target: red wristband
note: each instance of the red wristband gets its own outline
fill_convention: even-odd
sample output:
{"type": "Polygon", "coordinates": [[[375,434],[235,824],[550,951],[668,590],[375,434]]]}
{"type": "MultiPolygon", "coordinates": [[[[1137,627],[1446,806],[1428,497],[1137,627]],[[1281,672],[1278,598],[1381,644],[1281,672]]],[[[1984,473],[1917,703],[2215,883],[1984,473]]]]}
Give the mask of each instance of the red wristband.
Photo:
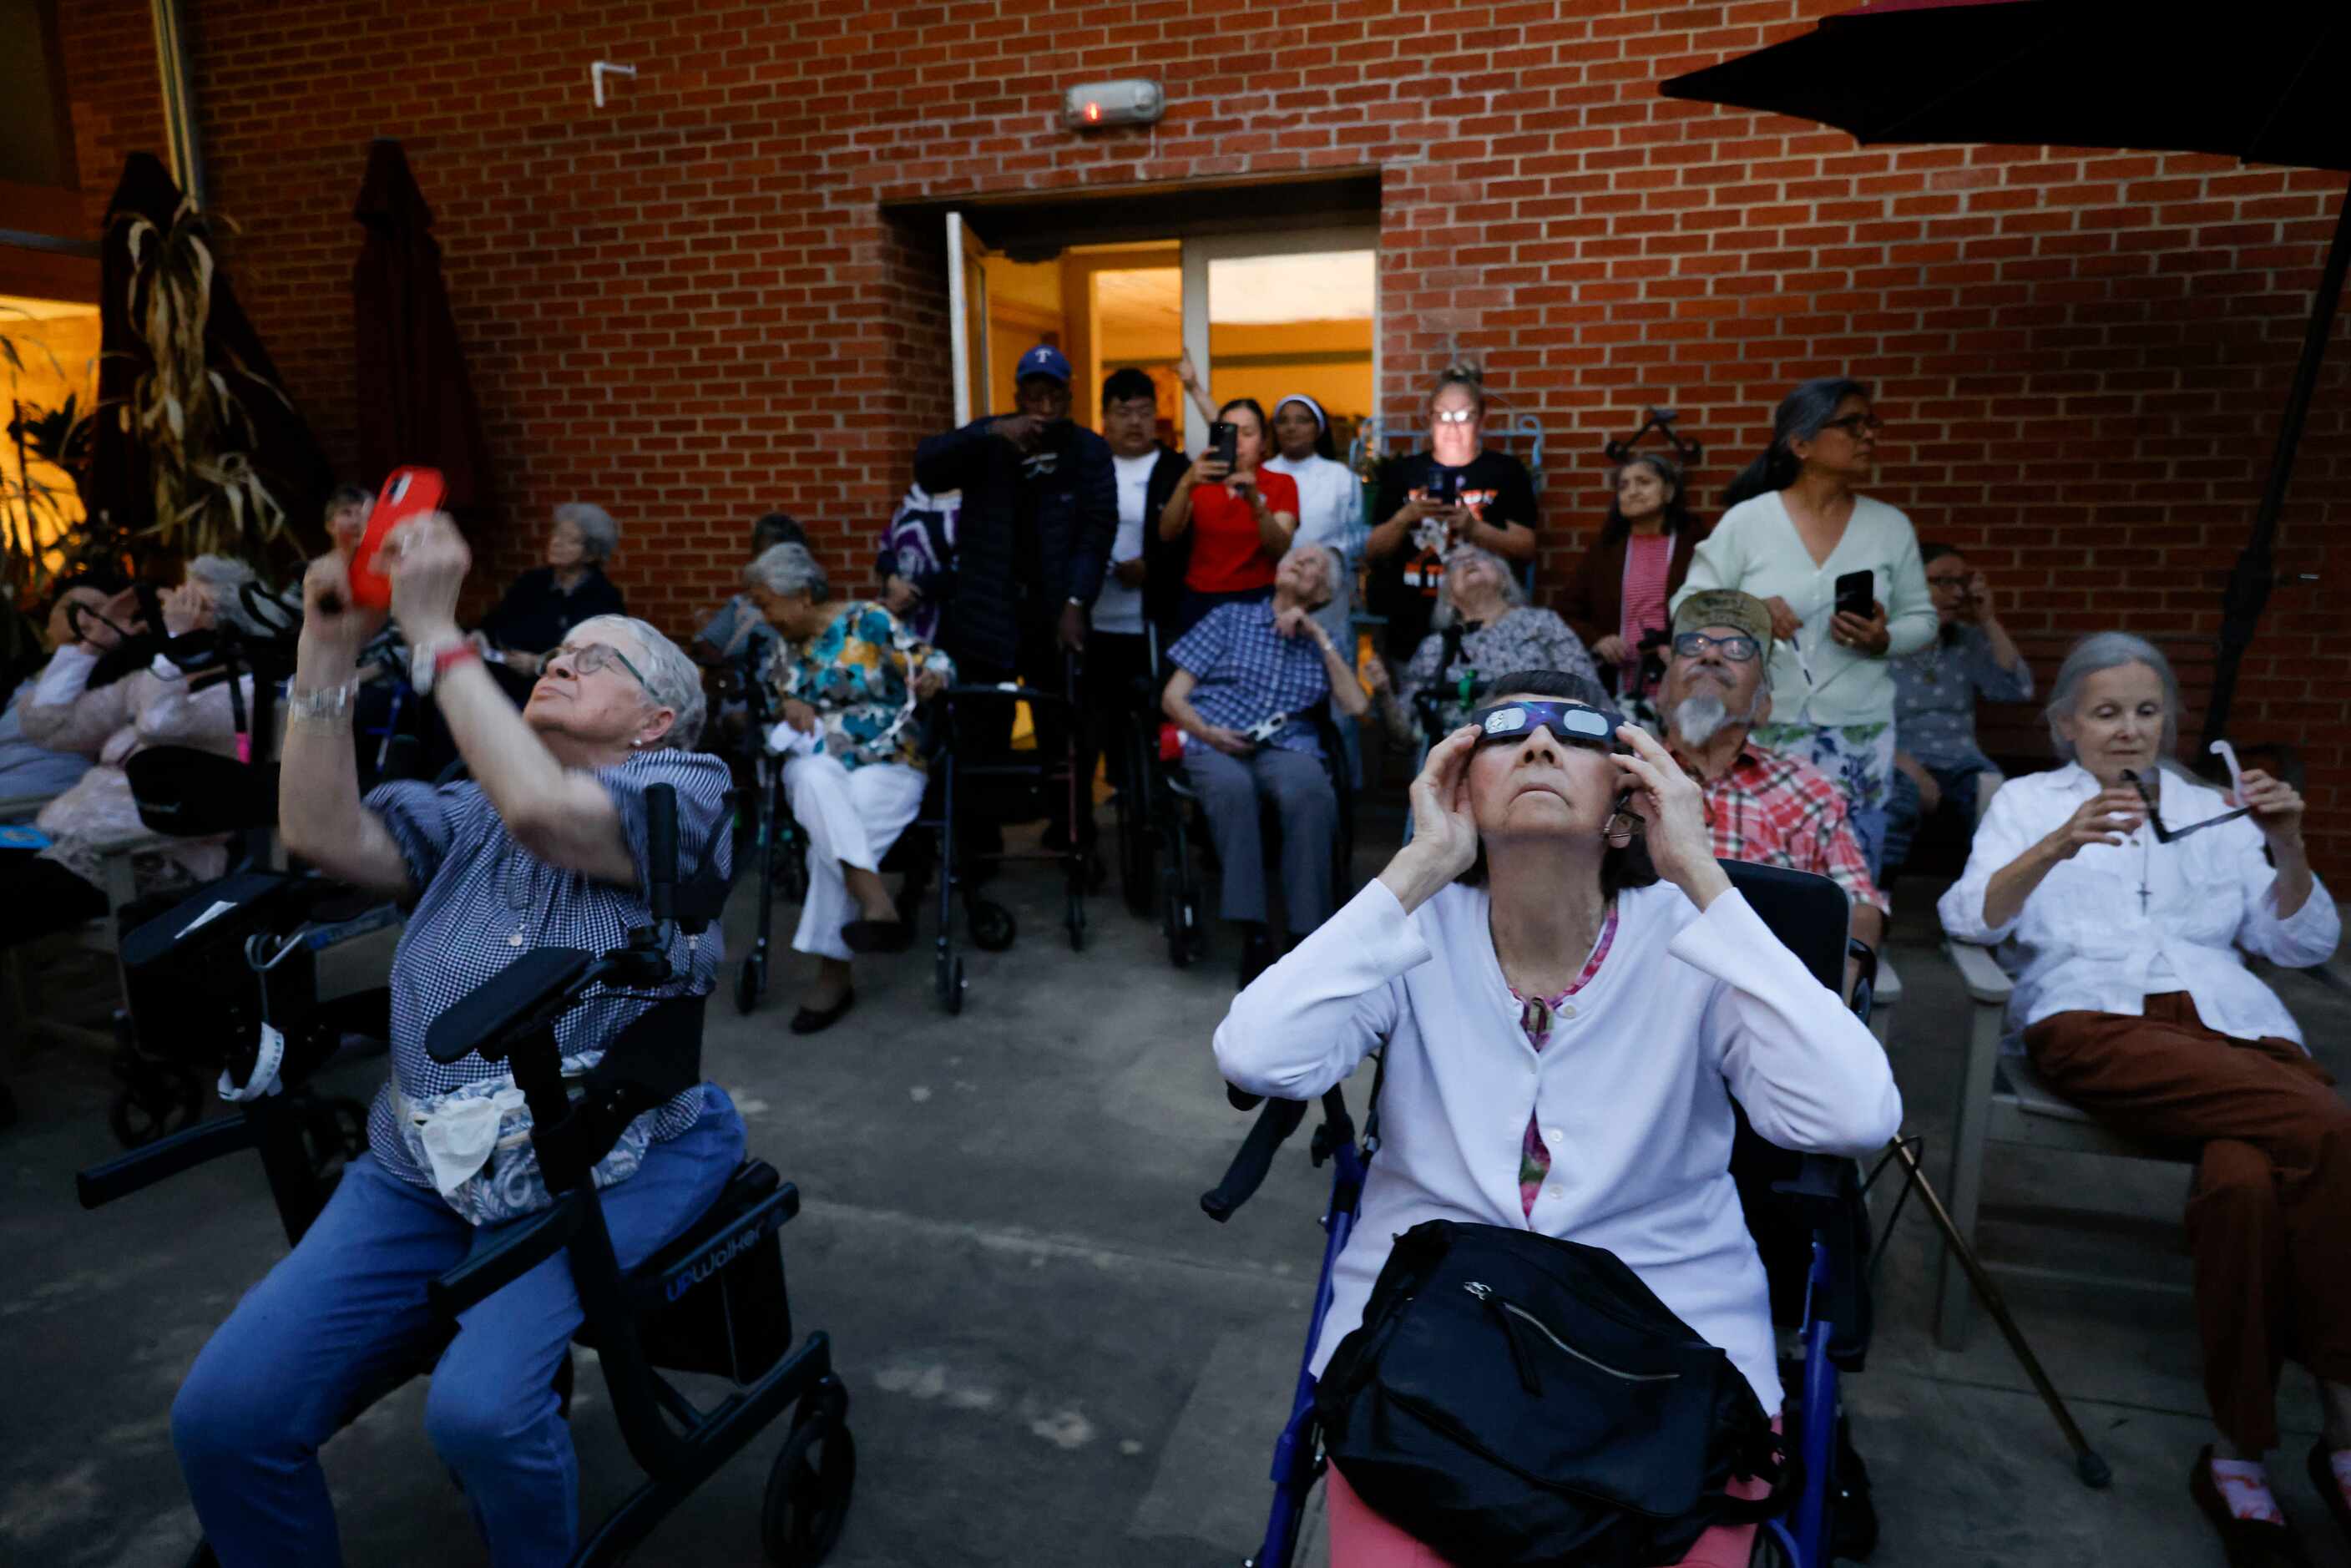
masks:
{"type": "Polygon", "coordinates": [[[433,662],[433,668],[436,682],[456,664],[469,661],[480,662],[480,652],[472,643],[461,641],[444,647],[436,653],[433,662]]]}

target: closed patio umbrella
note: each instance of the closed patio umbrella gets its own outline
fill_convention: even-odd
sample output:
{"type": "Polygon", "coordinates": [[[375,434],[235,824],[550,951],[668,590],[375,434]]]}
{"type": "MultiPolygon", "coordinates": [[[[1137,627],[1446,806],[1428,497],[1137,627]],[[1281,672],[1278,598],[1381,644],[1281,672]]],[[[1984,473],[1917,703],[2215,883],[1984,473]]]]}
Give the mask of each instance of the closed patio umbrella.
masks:
{"type": "MultiPolygon", "coordinates": [[[[2196,152],[2276,164],[2351,171],[2351,115],[2343,109],[2344,82],[2351,78],[2351,5],[2295,0],[2252,8],[2141,8],[2057,0],[1883,0],[1823,19],[1814,31],[1663,83],[1664,95],[1817,120],[1850,131],[1861,143],[1971,142],[2196,152]]],[[[2274,583],[2273,538],[2351,256],[2351,191],[2346,191],[2252,529],[2228,584],[2204,741],[2218,738],[2225,728],[2239,665],[2274,583]]]]}
{"type": "Polygon", "coordinates": [[[484,519],[494,500],[489,455],[444,279],[440,249],[431,232],[433,217],[397,141],[374,141],[353,215],[367,234],[352,275],[357,397],[357,438],[361,477],[372,487],[393,467],[411,464],[440,469],[447,483],[447,508],[470,526],[484,519]]]}

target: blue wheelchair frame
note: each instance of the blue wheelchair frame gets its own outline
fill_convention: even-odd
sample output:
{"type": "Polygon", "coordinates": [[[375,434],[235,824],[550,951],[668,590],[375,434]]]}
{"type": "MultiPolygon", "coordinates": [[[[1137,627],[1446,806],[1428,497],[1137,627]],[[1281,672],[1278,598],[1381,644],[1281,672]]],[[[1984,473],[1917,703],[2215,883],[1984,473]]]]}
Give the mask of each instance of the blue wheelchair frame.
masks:
{"type": "MultiPolygon", "coordinates": [[[[1800,1485],[1790,1513],[1760,1525],[1754,1563],[1773,1547],[1787,1568],[1829,1568],[1842,1371],[1860,1364],[1862,1341],[1840,1339],[1840,1325],[1824,1313],[1833,1301],[1859,1301],[1865,1283],[1859,1249],[1852,1244],[1850,1176],[1856,1163],[1844,1157],[1807,1155],[1794,1180],[1774,1183],[1771,1189],[1814,1220],[1801,1332],[1803,1364],[1799,1428],[1782,1438],[1800,1485]]],[[[1331,1196],[1322,1223],[1326,1235],[1322,1262],[1289,1417],[1275,1442],[1270,1473],[1274,1492],[1263,1539],[1242,1568],[1291,1568],[1306,1502],[1327,1463],[1315,1431],[1311,1364],[1333,1294],[1334,1267],[1355,1226],[1363,1186],[1377,1145],[1380,1062],[1361,1140],[1339,1086],[1322,1095],[1322,1119],[1309,1150],[1313,1165],[1333,1164],[1331,1196]]],[[[1770,925],[1832,990],[1842,990],[1845,942],[1840,922],[1833,947],[1820,937],[1801,941],[1777,919],[1798,898],[1845,897],[1829,878],[1726,861],[1722,865],[1770,925]]],[[[1221,1224],[1260,1186],[1275,1154],[1304,1118],[1306,1102],[1268,1100],[1218,1186],[1201,1197],[1202,1209],[1221,1224]]],[[[1853,1010],[1866,1022],[1875,973],[1875,955],[1864,957],[1853,1010]]],[[[1228,1096],[1238,1110],[1257,1107],[1259,1098],[1228,1087],[1228,1096]]]]}

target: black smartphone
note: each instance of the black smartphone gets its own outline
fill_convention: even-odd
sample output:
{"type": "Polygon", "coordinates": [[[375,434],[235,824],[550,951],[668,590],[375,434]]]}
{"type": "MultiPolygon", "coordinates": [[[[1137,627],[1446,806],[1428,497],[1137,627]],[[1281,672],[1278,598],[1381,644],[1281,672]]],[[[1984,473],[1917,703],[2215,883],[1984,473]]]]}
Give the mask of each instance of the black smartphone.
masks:
{"type": "Polygon", "coordinates": [[[1218,421],[1209,426],[1209,442],[1207,455],[1227,465],[1228,472],[1237,465],[1238,428],[1233,423],[1218,421]]]}
{"type": "Polygon", "coordinates": [[[1874,614],[1874,572],[1865,570],[1840,575],[1834,581],[1834,611],[1840,613],[1849,613],[1866,621],[1874,614]]]}
{"type": "Polygon", "coordinates": [[[1424,493],[1426,500],[1440,506],[1450,507],[1458,504],[1460,491],[1460,473],[1447,469],[1437,469],[1432,473],[1424,493]]]}

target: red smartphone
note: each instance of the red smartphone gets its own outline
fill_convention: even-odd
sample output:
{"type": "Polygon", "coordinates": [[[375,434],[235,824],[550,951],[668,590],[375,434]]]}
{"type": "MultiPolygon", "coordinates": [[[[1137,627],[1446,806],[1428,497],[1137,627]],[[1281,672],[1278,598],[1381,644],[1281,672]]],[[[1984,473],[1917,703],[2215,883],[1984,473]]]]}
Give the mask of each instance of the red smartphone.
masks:
{"type": "Polygon", "coordinates": [[[348,569],[352,598],[359,606],[383,611],[391,606],[392,587],[388,576],[375,568],[374,559],[385,538],[402,521],[438,509],[446,492],[443,474],[431,468],[403,466],[394,470],[387,478],[348,569]]]}

